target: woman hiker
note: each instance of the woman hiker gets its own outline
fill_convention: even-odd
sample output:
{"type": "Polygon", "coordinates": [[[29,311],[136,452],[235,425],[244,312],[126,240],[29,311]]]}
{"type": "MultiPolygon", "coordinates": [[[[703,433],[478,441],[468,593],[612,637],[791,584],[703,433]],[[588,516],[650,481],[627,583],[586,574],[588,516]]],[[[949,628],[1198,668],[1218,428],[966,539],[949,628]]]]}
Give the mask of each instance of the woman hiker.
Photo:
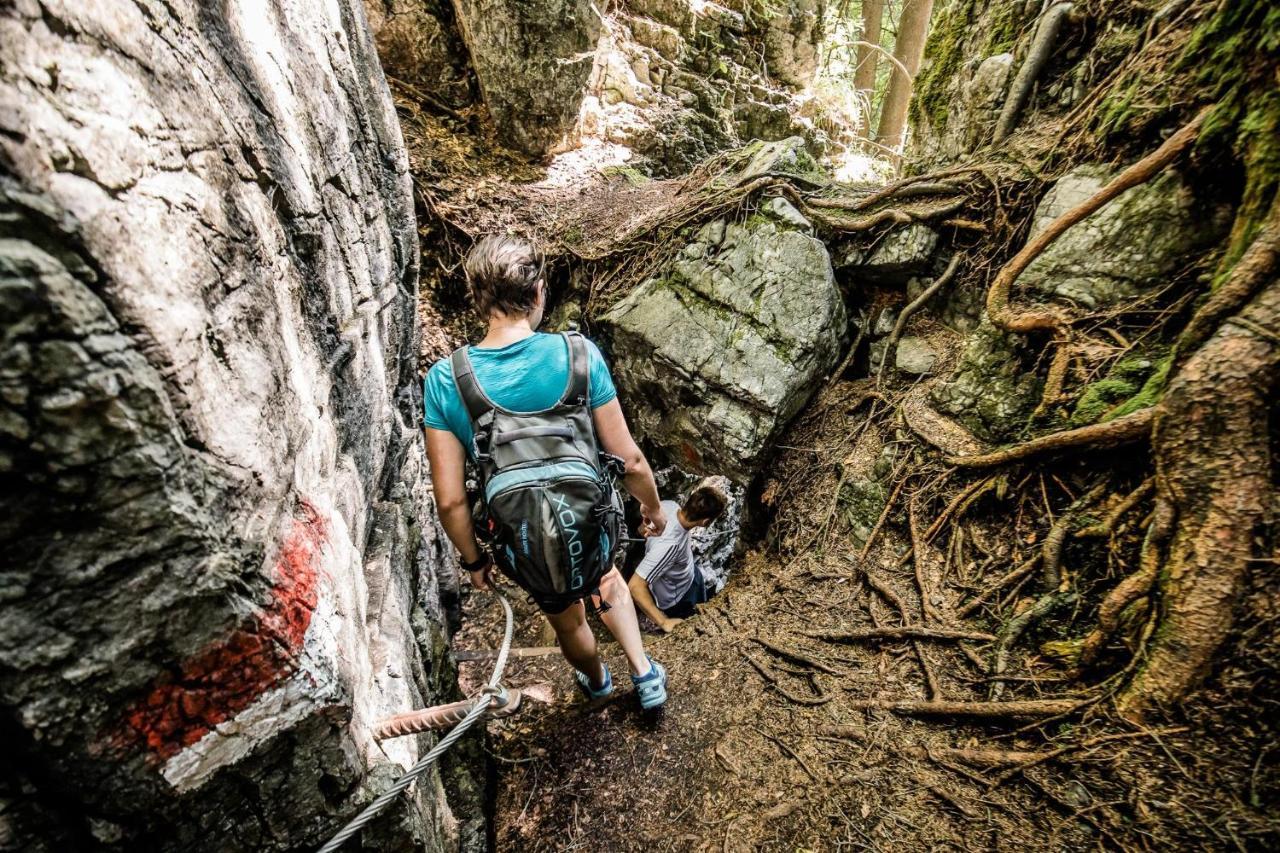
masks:
{"type": "Polygon", "coordinates": [[[537,333],[547,300],[542,257],[528,242],[510,235],[490,235],[475,243],[463,266],[475,305],[488,322],[485,338],[432,365],[424,382],[425,433],[434,492],[441,521],[476,589],[490,589],[495,555],[500,569],[527,592],[545,614],[583,692],[592,700],[612,693],[613,681],[587,620],[584,599],[589,599],[625,653],[642,709],[658,708],[666,701],[666,669],[646,655],[631,594],[611,558],[620,538],[621,510],[612,487],[611,459],[629,492],[639,501],[647,535],[659,535],[668,524],[650,466],[629,432],[607,365],[596,346],[579,335],[537,333]],[[480,522],[494,554],[480,544],[465,481],[467,458],[479,465],[484,493],[480,522]]]}

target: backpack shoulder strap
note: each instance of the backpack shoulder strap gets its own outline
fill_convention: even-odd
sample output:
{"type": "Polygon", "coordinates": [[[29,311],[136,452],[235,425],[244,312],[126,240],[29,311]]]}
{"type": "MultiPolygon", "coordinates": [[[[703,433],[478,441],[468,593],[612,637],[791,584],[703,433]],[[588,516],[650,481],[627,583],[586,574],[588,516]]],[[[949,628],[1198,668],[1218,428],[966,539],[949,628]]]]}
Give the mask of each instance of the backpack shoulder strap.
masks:
{"type": "Polygon", "coordinates": [[[569,380],[561,404],[579,401],[584,405],[588,404],[590,392],[590,364],[586,341],[580,333],[572,331],[562,333],[568,346],[569,362],[569,380]]]}
{"type": "Polygon", "coordinates": [[[468,347],[464,345],[453,352],[451,362],[454,384],[473,424],[479,421],[485,413],[492,411],[495,407],[484,394],[478,383],[467,351],[468,347]]]}

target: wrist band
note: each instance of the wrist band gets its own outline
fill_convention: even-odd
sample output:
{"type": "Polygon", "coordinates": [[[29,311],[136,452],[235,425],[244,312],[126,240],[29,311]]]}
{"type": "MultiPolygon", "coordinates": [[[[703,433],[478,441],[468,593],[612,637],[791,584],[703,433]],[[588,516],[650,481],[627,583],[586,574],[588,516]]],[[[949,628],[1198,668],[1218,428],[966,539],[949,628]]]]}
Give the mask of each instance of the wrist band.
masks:
{"type": "Polygon", "coordinates": [[[468,572],[475,572],[487,567],[491,563],[491,559],[488,553],[482,550],[480,556],[473,562],[462,561],[461,565],[464,570],[468,572]]]}

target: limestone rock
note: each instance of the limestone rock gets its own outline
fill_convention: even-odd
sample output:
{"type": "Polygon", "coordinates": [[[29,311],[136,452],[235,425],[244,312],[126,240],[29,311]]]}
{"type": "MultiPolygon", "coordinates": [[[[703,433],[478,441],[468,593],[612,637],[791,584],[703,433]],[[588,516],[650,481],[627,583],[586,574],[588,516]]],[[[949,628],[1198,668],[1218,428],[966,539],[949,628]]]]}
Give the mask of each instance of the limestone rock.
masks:
{"type": "Polygon", "coordinates": [[[926,225],[919,223],[913,223],[903,228],[896,229],[885,235],[870,254],[857,268],[857,276],[881,282],[904,283],[911,277],[925,272],[929,267],[939,240],[938,233],[926,225]]]}
{"type": "Polygon", "coordinates": [[[938,353],[927,341],[922,338],[914,336],[904,336],[898,342],[895,353],[895,367],[900,371],[915,376],[926,375],[932,373],[938,358],[938,353]]]}
{"type": "Polygon", "coordinates": [[[769,74],[790,86],[802,89],[812,83],[818,66],[823,20],[826,9],[826,0],[787,0],[771,8],[765,25],[764,40],[765,58],[769,74]]]}
{"type": "MultiPolygon", "coordinates": [[[[377,746],[369,725],[456,691],[446,660],[423,658],[419,642],[441,644],[457,580],[433,517],[421,446],[416,369],[417,242],[407,160],[394,109],[357,0],[290,5],[287,19],[271,4],[209,4],[193,0],[107,4],[30,0],[0,10],[0,392],[0,701],[6,707],[6,760],[0,774],[4,845],[27,850],[312,850],[420,753],[413,739],[377,746]]],[[[383,848],[440,850],[472,817],[455,811],[436,776],[426,776],[377,828],[383,848]]]]}
{"type": "MultiPolygon", "coordinates": [[[[1053,299],[1093,309],[1113,306],[1164,284],[1185,260],[1220,240],[1230,221],[1223,211],[1202,211],[1179,174],[1169,170],[1143,185],[1131,188],[1091,216],[1073,226],[1052,243],[1020,275],[1015,286],[1043,299],[1053,299]]],[[[1082,166],[1062,176],[1037,207],[1029,239],[1044,231],[1052,221],[1096,193],[1114,173],[1104,167],[1082,166]]]]}
{"type": "Polygon", "coordinates": [[[968,334],[956,369],[948,379],[933,390],[932,401],[940,412],[953,416],[984,441],[999,443],[1012,437],[1023,426],[1038,401],[1038,381],[1035,374],[1022,368],[1021,356],[1022,343],[1018,338],[995,327],[985,317],[975,330],[968,334]]]}
{"type": "Polygon", "coordinates": [[[623,404],[638,433],[663,448],[679,465],[703,473],[723,473],[741,484],[751,479],[772,436],[794,415],[836,359],[846,316],[825,247],[815,238],[767,217],[756,217],[744,224],[713,222],[703,227],[665,271],[646,281],[602,317],[602,326],[609,337],[623,404]]]}
{"type": "Polygon", "coordinates": [[[517,149],[537,156],[555,147],[575,123],[592,70],[596,43],[602,29],[599,13],[589,0],[453,0],[460,26],[485,102],[503,139],[517,149]]]}

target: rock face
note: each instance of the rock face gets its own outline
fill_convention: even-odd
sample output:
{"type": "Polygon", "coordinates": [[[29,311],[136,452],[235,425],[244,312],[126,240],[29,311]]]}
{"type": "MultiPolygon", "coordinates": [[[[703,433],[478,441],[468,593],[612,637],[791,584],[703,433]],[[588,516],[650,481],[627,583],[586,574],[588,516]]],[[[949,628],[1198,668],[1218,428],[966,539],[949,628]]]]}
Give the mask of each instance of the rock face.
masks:
{"type": "Polygon", "coordinates": [[[486,103],[502,138],[509,144],[529,154],[543,154],[557,145],[577,120],[601,30],[600,13],[589,0],[454,0],[457,19],[486,103]]]}
{"type": "Polygon", "coordinates": [[[364,5],[379,57],[387,75],[411,84],[419,90],[428,92],[451,108],[462,108],[474,102],[476,94],[466,48],[457,27],[454,10],[449,0],[364,0],[364,5]]]}
{"type": "MultiPolygon", "coordinates": [[[[419,754],[413,740],[374,744],[369,724],[455,689],[441,650],[445,628],[441,600],[457,594],[433,517],[417,428],[415,318],[418,255],[406,159],[395,116],[358,2],[216,5],[187,0],[111,5],[24,0],[0,10],[0,157],[0,542],[0,699],[6,707],[0,792],[4,845],[29,850],[283,850],[315,847],[419,754]]],[[[437,777],[427,777],[371,831],[385,849],[443,850],[480,834],[471,814],[454,814],[437,777]]]]}
{"type": "MultiPolygon", "coordinates": [[[[1054,299],[1092,309],[1110,307],[1136,297],[1145,290],[1166,283],[1188,257],[1193,257],[1220,240],[1229,224],[1228,212],[1199,210],[1192,193],[1176,172],[1166,172],[1145,184],[1130,189],[1091,216],[1072,227],[1043,251],[1018,278],[1016,286],[1042,299],[1054,299]]],[[[1097,166],[1082,166],[1062,176],[1039,204],[1028,240],[1043,232],[1051,222],[1098,192],[1112,176],[1113,170],[1097,166]]]]}
{"type": "Polygon", "coordinates": [[[609,28],[600,41],[582,112],[581,132],[629,148],[644,171],[661,176],[683,174],[713,154],[759,139],[772,141],[800,135],[816,154],[829,143],[828,134],[813,119],[796,116],[793,91],[809,83],[816,69],[823,4],[820,0],[793,0],[762,12],[754,3],[741,0],[724,4],[687,0],[631,0],[604,11],[609,28]]]}
{"type": "Polygon", "coordinates": [[[743,224],[715,221],[701,228],[670,267],[638,287],[601,319],[612,344],[615,369],[625,400],[645,401],[627,410],[638,432],[665,449],[679,465],[703,473],[724,474],[741,483],[751,479],[772,436],[792,417],[838,357],[839,342],[846,326],[845,312],[825,246],[793,223],[791,216],[758,216],[743,224]]]}

